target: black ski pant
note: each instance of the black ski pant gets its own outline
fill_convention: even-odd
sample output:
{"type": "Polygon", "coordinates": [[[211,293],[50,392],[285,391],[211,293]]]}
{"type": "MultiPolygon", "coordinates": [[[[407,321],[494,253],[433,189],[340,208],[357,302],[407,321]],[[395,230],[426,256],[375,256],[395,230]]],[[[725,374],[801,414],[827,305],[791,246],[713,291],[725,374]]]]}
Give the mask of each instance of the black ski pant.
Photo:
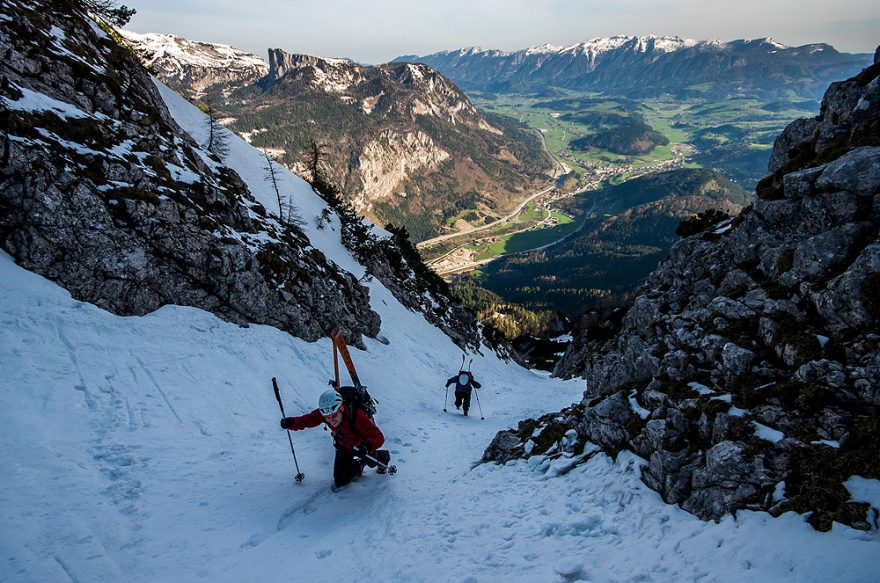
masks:
{"type": "Polygon", "coordinates": [[[456,397],[455,405],[457,409],[463,405],[463,413],[467,413],[469,410],[471,399],[471,392],[465,393],[455,392],[455,399],[456,397]]]}
{"type": "Polygon", "coordinates": [[[363,465],[359,460],[355,459],[352,453],[340,447],[337,447],[334,463],[334,480],[336,487],[341,487],[351,482],[354,477],[362,475],[363,469],[363,465]]]}
{"type": "MultiPolygon", "coordinates": [[[[375,461],[366,458],[362,460],[355,459],[354,455],[350,452],[341,448],[337,448],[334,463],[334,480],[336,487],[340,487],[350,483],[353,478],[362,475],[364,464],[372,468],[378,465],[375,461]]],[[[387,466],[390,461],[390,452],[387,450],[378,450],[370,456],[387,466]]]]}

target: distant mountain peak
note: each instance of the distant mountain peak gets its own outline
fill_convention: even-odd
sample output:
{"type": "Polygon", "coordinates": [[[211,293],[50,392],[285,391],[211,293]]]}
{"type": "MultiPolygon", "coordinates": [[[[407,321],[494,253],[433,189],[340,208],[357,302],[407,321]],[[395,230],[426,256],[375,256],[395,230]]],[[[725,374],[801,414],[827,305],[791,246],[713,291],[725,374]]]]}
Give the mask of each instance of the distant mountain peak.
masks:
{"type": "Polygon", "coordinates": [[[268,78],[277,81],[289,75],[304,79],[307,83],[315,87],[331,93],[345,93],[351,86],[359,84],[364,78],[363,67],[350,60],[341,58],[328,58],[302,54],[292,54],[277,48],[270,48],[268,52],[269,62],[268,78]]]}
{"type": "Polygon", "coordinates": [[[152,33],[140,34],[124,30],[117,30],[123,39],[138,55],[142,63],[153,70],[163,81],[176,90],[187,94],[192,98],[200,98],[217,85],[240,85],[254,81],[265,75],[269,68],[267,62],[246,51],[224,44],[190,40],[170,33],[152,33]]]}
{"type": "Polygon", "coordinates": [[[557,53],[563,50],[565,48],[554,45],[548,43],[544,43],[546,44],[531,47],[521,52],[528,54],[557,53]]]}
{"type": "Polygon", "coordinates": [[[698,44],[713,41],[699,41],[692,39],[674,36],[641,35],[643,36],[616,36],[608,38],[596,38],[581,44],[584,45],[591,45],[600,48],[605,48],[612,49],[627,45],[631,45],[635,48],[645,50],[650,47],[659,48],[665,51],[671,51],[693,46],[698,44]]]}
{"type": "Polygon", "coordinates": [[[158,61],[166,59],[174,59],[177,63],[216,68],[232,68],[253,67],[267,69],[267,63],[255,55],[243,50],[224,44],[191,40],[169,33],[150,33],[140,34],[125,30],[119,30],[120,35],[140,52],[147,56],[144,60],[145,64],[152,66],[158,61]]]}
{"type": "Polygon", "coordinates": [[[760,40],[764,43],[770,45],[776,48],[782,49],[786,49],[791,47],[777,41],[771,37],[767,37],[760,40]]]}

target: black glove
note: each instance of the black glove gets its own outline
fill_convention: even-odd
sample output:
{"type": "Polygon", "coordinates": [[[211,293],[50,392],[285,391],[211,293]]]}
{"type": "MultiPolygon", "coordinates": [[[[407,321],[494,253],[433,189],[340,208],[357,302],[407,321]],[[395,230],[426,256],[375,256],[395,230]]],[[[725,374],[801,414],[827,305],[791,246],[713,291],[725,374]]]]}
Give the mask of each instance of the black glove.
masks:
{"type": "Polygon", "coordinates": [[[293,425],[293,418],[291,417],[286,417],[281,419],[280,424],[281,428],[289,430],[292,429],[293,425]]]}
{"type": "Polygon", "coordinates": [[[354,455],[362,459],[366,459],[366,456],[369,455],[369,449],[365,445],[361,445],[354,448],[354,455]]]}

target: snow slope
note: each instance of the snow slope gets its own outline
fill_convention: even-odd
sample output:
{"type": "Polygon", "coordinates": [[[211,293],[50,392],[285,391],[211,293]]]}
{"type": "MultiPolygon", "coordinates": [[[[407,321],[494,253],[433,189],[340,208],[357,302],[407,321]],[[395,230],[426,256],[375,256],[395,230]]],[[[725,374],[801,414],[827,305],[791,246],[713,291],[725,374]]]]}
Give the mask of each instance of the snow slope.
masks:
{"type": "Polygon", "coordinates": [[[703,522],[662,501],[638,480],[638,459],[624,453],[615,463],[602,454],[556,478],[533,463],[471,466],[497,429],[577,398],[581,387],[533,374],[518,367],[479,357],[473,368],[485,386],[480,395],[486,420],[442,412],[443,381],[456,367],[460,353],[416,316],[388,302],[384,316],[390,345],[368,341],[368,352],[353,350],[353,356],[380,403],[378,419],[400,471],[395,477],[370,474],[335,495],[329,490],[332,450],[329,436],[319,428],[292,434],[305,482],[293,483],[294,466],[268,379],[278,375],[288,413],[310,409],[332,373],[329,340],[310,344],[265,326],[237,327],[199,310],[170,306],[144,317],[118,317],[70,298],[66,291],[18,267],[0,254],[0,428],[2,484],[0,488],[0,581],[331,581],[342,577],[356,581],[674,581],[876,581],[877,535],[839,527],[826,534],[814,532],[800,516],[744,513],[716,524],[703,522]]]}
{"type": "MultiPolygon", "coordinates": [[[[378,420],[400,472],[394,476],[367,475],[335,495],[329,490],[333,453],[329,435],[319,428],[291,434],[305,482],[293,483],[295,468],[269,379],[277,375],[288,415],[310,411],[333,373],[330,340],[308,343],[266,326],[240,328],[194,308],[167,306],[145,317],[119,317],[73,299],[61,288],[14,265],[9,257],[0,253],[0,551],[0,582],[63,581],[470,581],[876,581],[877,532],[864,533],[841,526],[826,534],[814,532],[801,516],[789,514],[779,518],[745,512],[716,524],[703,522],[662,501],[638,480],[639,459],[624,453],[614,461],[599,453],[578,467],[566,458],[472,467],[497,430],[580,399],[582,382],[554,380],[488,356],[472,355],[484,420],[475,401],[471,417],[442,412],[445,379],[455,373],[462,355],[449,339],[417,314],[404,309],[378,281],[370,282],[372,305],[381,314],[383,342],[365,339],[367,351],[352,350],[360,375],[379,402],[378,420]]],[[[324,204],[298,179],[286,174],[313,243],[338,264],[358,275],[363,271],[339,243],[338,228],[317,229],[313,220],[324,204]]],[[[261,155],[236,137],[228,159],[268,209],[275,198],[262,179],[261,155]]],[[[184,101],[160,87],[176,119],[200,141],[205,119],[184,101]]],[[[878,500],[877,480],[857,480],[859,495],[878,500]]]]}

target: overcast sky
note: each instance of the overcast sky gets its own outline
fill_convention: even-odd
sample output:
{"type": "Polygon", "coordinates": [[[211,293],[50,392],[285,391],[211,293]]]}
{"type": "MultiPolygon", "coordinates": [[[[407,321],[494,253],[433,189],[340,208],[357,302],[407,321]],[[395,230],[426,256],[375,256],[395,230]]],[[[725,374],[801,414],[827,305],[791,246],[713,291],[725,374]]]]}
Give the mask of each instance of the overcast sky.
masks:
{"type": "Polygon", "coordinates": [[[597,37],[619,35],[675,35],[700,40],[772,37],[785,44],[794,46],[823,41],[844,52],[873,52],[880,40],[880,0],[384,0],[119,0],[138,11],[126,28],[136,32],[169,32],[192,39],[230,44],[265,58],[268,47],[327,57],[347,57],[365,64],[378,64],[405,54],[423,54],[474,46],[515,51],[539,44],[570,45],[597,37]]]}

